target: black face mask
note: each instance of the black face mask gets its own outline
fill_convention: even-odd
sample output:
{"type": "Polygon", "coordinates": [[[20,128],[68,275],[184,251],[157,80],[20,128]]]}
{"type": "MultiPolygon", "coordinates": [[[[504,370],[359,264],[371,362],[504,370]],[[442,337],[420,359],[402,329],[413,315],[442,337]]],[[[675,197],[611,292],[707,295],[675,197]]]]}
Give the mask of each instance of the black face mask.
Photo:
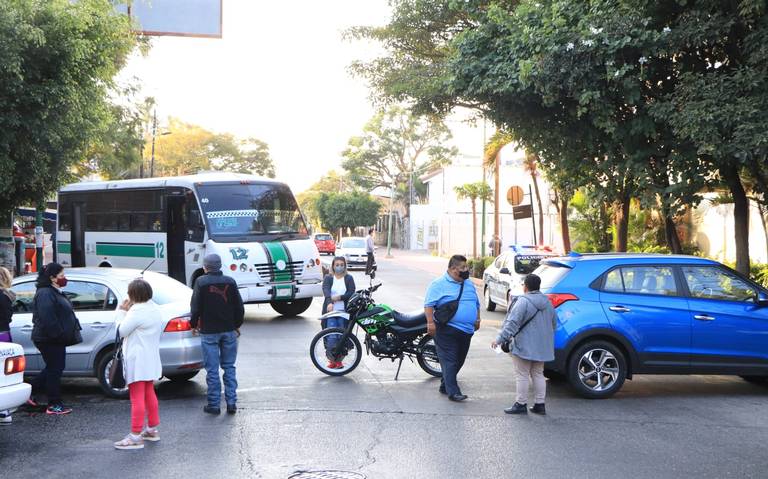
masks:
{"type": "Polygon", "coordinates": [[[467,270],[465,271],[461,271],[460,270],[459,275],[462,280],[466,280],[469,279],[470,275],[469,271],[467,270]]]}

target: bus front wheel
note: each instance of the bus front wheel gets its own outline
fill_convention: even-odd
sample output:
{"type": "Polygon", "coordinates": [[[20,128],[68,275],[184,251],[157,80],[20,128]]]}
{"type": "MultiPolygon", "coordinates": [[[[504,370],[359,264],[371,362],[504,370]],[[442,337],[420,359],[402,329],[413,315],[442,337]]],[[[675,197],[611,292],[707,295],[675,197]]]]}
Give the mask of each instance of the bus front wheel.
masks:
{"type": "Polygon", "coordinates": [[[291,317],[300,315],[308,309],[312,302],[312,298],[303,298],[290,301],[272,301],[270,304],[275,311],[281,315],[291,317]]]}

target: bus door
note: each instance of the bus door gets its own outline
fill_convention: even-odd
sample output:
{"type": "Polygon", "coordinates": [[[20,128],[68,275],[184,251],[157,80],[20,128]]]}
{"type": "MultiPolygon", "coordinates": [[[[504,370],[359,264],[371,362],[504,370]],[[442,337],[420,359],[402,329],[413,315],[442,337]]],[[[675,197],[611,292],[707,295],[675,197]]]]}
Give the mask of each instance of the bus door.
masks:
{"type": "Polygon", "coordinates": [[[186,234],[184,217],[185,201],[184,196],[166,196],[167,208],[167,216],[166,220],[167,228],[167,251],[168,273],[169,276],[185,284],[186,284],[185,253],[185,238],[186,234]]]}
{"type": "Polygon", "coordinates": [[[71,207],[71,236],[70,240],[71,244],[71,267],[86,267],[86,257],[85,244],[86,208],[85,203],[74,201],[71,207]]]}

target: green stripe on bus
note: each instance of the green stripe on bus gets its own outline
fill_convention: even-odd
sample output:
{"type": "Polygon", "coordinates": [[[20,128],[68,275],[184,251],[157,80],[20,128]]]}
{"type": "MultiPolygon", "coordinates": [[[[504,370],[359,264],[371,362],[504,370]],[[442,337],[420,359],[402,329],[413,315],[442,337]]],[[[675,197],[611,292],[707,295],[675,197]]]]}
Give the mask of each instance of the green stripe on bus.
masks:
{"type": "Polygon", "coordinates": [[[279,282],[287,282],[292,280],[291,267],[288,254],[283,243],[279,242],[265,242],[264,245],[268,250],[272,260],[272,264],[274,265],[274,281],[279,282]],[[283,270],[278,270],[277,265],[281,260],[285,265],[283,270]]]}
{"type": "Polygon", "coordinates": [[[151,258],[155,258],[155,245],[151,244],[112,244],[96,243],[96,255],[103,256],[115,256],[130,257],[151,258]]]}
{"type": "Polygon", "coordinates": [[[65,242],[61,241],[63,242],[58,242],[58,244],[57,248],[59,253],[66,254],[71,254],[71,243],[69,242],[65,242]]]}

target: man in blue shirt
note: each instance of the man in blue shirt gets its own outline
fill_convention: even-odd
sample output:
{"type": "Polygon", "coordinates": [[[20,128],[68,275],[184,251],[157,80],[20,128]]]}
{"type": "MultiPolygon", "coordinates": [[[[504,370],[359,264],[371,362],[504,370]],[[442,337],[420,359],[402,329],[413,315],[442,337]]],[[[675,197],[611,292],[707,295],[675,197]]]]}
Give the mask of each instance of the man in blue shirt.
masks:
{"type": "Polygon", "coordinates": [[[469,273],[466,256],[454,255],[449,261],[447,273],[430,283],[426,294],[425,305],[428,333],[435,338],[438,356],[442,370],[440,392],[447,395],[451,401],[461,402],[468,398],[462,394],[457,382],[457,375],[465,361],[474,332],[480,327],[480,303],[473,283],[468,281],[469,273]],[[463,282],[464,286],[458,308],[453,318],[447,324],[437,325],[434,320],[434,312],[437,307],[457,299],[463,282]]]}

